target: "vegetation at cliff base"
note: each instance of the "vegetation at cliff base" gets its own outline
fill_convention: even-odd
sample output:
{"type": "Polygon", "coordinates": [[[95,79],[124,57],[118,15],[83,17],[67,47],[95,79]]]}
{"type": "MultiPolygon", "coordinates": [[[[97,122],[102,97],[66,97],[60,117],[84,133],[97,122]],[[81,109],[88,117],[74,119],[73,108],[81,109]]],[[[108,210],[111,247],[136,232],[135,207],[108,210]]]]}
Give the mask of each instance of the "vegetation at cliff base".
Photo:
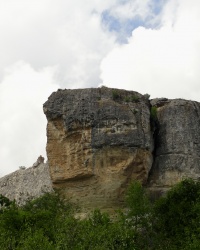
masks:
{"type": "Polygon", "coordinates": [[[74,250],[117,250],[115,249],[124,250],[177,250],[175,249],[191,250],[200,249],[200,182],[189,179],[186,179],[176,185],[164,196],[153,202],[146,191],[139,182],[133,182],[129,187],[126,196],[127,209],[124,211],[118,211],[113,219],[109,215],[98,210],[94,210],[89,217],[81,220],[76,218],[74,214],[76,211],[74,205],[65,201],[55,193],[51,194],[48,193],[37,199],[27,202],[26,205],[20,207],[14,202],[9,201],[6,197],[0,195],[0,249],[4,250],[31,250],[35,249],[40,250],[63,250],[67,249],[74,250]]]}

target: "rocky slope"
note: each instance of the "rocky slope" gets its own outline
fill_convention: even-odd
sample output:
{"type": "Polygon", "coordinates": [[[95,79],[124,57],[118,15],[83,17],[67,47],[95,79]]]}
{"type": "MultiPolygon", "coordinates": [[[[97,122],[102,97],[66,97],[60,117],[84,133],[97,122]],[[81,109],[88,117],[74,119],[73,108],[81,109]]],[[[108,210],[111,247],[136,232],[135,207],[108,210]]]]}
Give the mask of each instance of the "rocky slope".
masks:
{"type": "Polygon", "coordinates": [[[21,168],[21,169],[14,172],[1,178],[0,179],[0,194],[4,195],[5,196],[12,200],[16,199],[16,202],[20,205],[24,204],[28,199],[38,197],[47,192],[51,192],[53,191],[50,177],[49,172],[48,164],[44,163],[40,163],[38,164],[34,164],[34,166],[26,169],[21,168]]]}

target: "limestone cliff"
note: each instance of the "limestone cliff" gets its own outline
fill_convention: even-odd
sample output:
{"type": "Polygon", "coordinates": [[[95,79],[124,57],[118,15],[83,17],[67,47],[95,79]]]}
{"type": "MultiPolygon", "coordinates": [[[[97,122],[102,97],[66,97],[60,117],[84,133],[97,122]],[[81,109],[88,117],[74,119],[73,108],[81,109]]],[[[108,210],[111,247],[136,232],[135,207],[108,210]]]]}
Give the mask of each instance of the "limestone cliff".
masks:
{"type": "Polygon", "coordinates": [[[147,182],[153,159],[152,155],[153,145],[152,133],[150,125],[150,104],[148,98],[136,92],[104,88],[92,89],[60,90],[52,94],[44,105],[44,111],[48,119],[47,132],[47,153],[50,170],[50,174],[54,188],[59,188],[69,197],[74,201],[78,201],[83,206],[87,208],[101,207],[112,208],[119,205],[123,198],[123,193],[131,179],[140,179],[143,183],[147,182]]]}
{"type": "Polygon", "coordinates": [[[200,103],[196,102],[179,99],[174,100],[160,99],[156,99],[151,102],[153,106],[157,107],[157,128],[155,140],[155,156],[148,182],[151,190],[160,190],[162,191],[178,182],[185,177],[190,177],[194,179],[200,178],[200,103]]]}
{"type": "Polygon", "coordinates": [[[148,100],[148,95],[142,95],[137,92],[113,89],[104,87],[100,88],[68,90],[59,90],[53,93],[44,105],[44,111],[48,120],[47,131],[47,152],[49,167],[42,162],[43,158],[39,157],[33,168],[17,171],[0,179],[0,193],[21,203],[29,197],[36,197],[47,191],[54,189],[58,189],[73,201],[78,202],[85,210],[97,208],[115,209],[123,204],[125,190],[130,181],[136,179],[141,181],[153,193],[162,193],[185,177],[190,177],[196,179],[200,179],[200,103],[181,99],[169,100],[164,98],[148,100]]]}

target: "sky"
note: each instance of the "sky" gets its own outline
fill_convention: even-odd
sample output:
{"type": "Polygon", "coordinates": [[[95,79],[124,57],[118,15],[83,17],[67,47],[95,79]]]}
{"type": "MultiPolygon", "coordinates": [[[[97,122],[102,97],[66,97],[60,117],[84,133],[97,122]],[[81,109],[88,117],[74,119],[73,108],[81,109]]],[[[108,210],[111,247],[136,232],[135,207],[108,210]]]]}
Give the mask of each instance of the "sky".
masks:
{"type": "Polygon", "coordinates": [[[152,99],[157,97],[182,98],[190,100],[200,101],[200,0],[194,0],[97,0],[0,0],[0,137],[0,177],[17,170],[20,166],[31,167],[40,154],[46,158],[46,118],[43,112],[43,104],[51,93],[59,88],[67,88],[68,89],[104,86],[133,90],[144,94],[149,93],[152,99]]]}

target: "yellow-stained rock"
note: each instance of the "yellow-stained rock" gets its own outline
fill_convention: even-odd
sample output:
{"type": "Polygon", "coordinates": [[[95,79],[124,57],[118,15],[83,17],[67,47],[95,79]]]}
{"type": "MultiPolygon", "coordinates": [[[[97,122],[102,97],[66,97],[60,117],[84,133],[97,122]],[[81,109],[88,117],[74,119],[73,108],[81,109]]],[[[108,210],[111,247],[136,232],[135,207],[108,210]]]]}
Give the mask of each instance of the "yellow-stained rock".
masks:
{"type": "Polygon", "coordinates": [[[78,203],[86,209],[93,209],[97,207],[108,209],[121,206],[124,200],[124,192],[129,182],[134,179],[137,179],[144,183],[147,182],[149,172],[152,165],[152,156],[153,144],[150,125],[150,111],[148,99],[136,92],[104,88],[96,89],[60,90],[51,95],[48,100],[44,105],[44,111],[48,119],[47,132],[47,154],[51,178],[55,189],[59,189],[67,197],[78,203]]]}

